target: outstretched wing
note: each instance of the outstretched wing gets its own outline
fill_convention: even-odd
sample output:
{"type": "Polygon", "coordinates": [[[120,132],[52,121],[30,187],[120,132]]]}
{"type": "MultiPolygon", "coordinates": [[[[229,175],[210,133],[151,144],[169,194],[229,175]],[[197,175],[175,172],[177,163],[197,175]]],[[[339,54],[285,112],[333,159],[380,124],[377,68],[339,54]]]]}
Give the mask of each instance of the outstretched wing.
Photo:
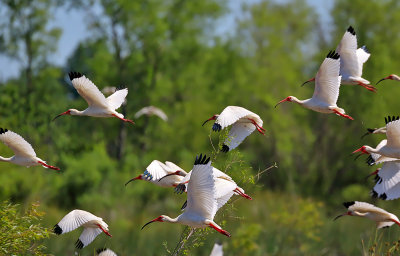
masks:
{"type": "Polygon", "coordinates": [[[116,91],[106,99],[108,104],[110,107],[110,108],[114,110],[119,108],[121,106],[125,99],[128,93],[128,89],[126,88],[119,90],[116,91]]]}
{"type": "Polygon", "coordinates": [[[371,54],[369,52],[365,45],[360,48],[357,49],[356,53],[358,61],[359,69],[361,74],[360,75],[361,77],[363,65],[369,58],[371,54]]]}
{"type": "Polygon", "coordinates": [[[357,50],[357,40],[355,30],[350,26],[345,33],[340,43],[337,48],[337,52],[339,53],[340,57],[340,74],[345,77],[352,76],[357,77],[361,77],[362,71],[360,68],[358,57],[356,52],[357,50]]]}
{"type": "Polygon", "coordinates": [[[77,249],[81,249],[85,247],[91,243],[102,231],[100,228],[85,228],[81,234],[79,238],[76,243],[76,247],[77,249]]]}
{"type": "Polygon", "coordinates": [[[36,154],[32,146],[19,135],[13,132],[6,129],[0,128],[0,141],[1,141],[13,151],[15,155],[31,157],[36,157],[36,154]]]}
{"type": "Polygon", "coordinates": [[[153,160],[148,167],[147,166],[145,173],[144,171],[144,176],[148,177],[150,181],[151,180],[158,180],[165,176],[165,175],[169,174],[167,166],[161,162],[157,160],[153,160]]]}
{"type": "Polygon", "coordinates": [[[236,122],[232,127],[229,132],[228,136],[225,140],[222,151],[227,152],[235,148],[248,136],[257,128],[254,127],[256,126],[251,123],[245,122],[236,122]]]}
{"type": "Polygon", "coordinates": [[[237,186],[235,182],[227,180],[222,178],[218,178],[215,182],[216,192],[215,197],[217,201],[217,211],[224,205],[228,202],[231,197],[233,196],[234,192],[233,190],[236,189],[237,186]]]}
{"type": "Polygon", "coordinates": [[[69,75],[72,84],[77,91],[87,102],[89,106],[95,106],[103,108],[108,108],[108,104],[107,104],[105,96],[104,96],[93,82],[80,73],[78,72],[70,72],[69,75]]]}
{"type": "Polygon", "coordinates": [[[400,191],[398,191],[398,189],[391,190],[393,188],[400,183],[400,161],[395,161],[393,162],[386,162],[384,163],[376,176],[375,180],[376,184],[373,189],[377,194],[377,197],[388,200],[395,199],[394,197],[393,199],[393,193],[400,197],[400,194],[395,193],[400,191]],[[388,194],[390,190],[392,196],[388,199],[388,194]]]}
{"type": "Polygon", "coordinates": [[[59,223],[54,226],[54,233],[58,234],[58,235],[66,233],[71,231],[92,220],[95,220],[102,219],[94,215],[89,212],[81,210],[73,210],[65,216],[62,219],[59,223]]]}
{"type": "Polygon", "coordinates": [[[218,117],[216,120],[215,124],[219,125],[221,128],[219,129],[223,129],[233,124],[239,120],[239,119],[249,115],[256,115],[256,114],[242,107],[236,106],[227,106],[218,117]]]}
{"type": "Polygon", "coordinates": [[[178,171],[178,170],[187,175],[187,172],[182,169],[182,168],[178,166],[174,163],[169,161],[166,161],[165,164],[169,169],[170,171],[174,172],[178,171]]]}
{"type": "Polygon", "coordinates": [[[400,148],[400,121],[398,117],[396,118],[392,118],[395,119],[387,123],[386,127],[387,145],[389,147],[400,148]]]}

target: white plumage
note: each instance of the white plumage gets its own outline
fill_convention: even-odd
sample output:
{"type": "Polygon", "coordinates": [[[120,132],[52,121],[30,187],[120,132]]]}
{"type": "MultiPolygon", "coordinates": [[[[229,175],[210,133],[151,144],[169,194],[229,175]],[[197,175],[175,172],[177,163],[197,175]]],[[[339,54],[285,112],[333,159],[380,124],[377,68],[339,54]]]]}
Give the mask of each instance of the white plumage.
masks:
{"type": "Polygon", "coordinates": [[[293,96],[289,96],[277,103],[275,107],[281,103],[288,101],[298,103],[304,107],[320,113],[334,113],[340,116],[353,120],[351,116],[345,114],[344,109],[338,107],[336,103],[339,95],[339,92],[341,76],[339,75],[340,67],[340,55],[331,50],[321,65],[317,73],[315,80],[315,87],[314,92],[312,98],[304,100],[300,100],[293,96]]]}
{"type": "Polygon", "coordinates": [[[31,145],[24,139],[18,134],[13,132],[6,129],[0,128],[0,140],[13,151],[15,155],[11,157],[7,158],[0,156],[0,161],[9,162],[19,165],[28,167],[33,166],[41,165],[46,168],[49,168],[55,170],[60,170],[60,168],[49,165],[43,160],[37,157],[35,152],[31,145]]]}
{"type": "Polygon", "coordinates": [[[96,216],[89,212],[82,210],[73,210],[65,216],[62,219],[59,223],[54,226],[54,233],[60,235],[74,230],[82,226],[84,229],[76,243],[76,248],[81,249],[85,247],[89,244],[102,232],[106,234],[111,237],[111,234],[107,231],[109,231],[108,226],[101,218],[96,216]]]}
{"type": "Polygon", "coordinates": [[[200,157],[196,157],[190,180],[188,184],[187,201],[187,206],[184,212],[177,217],[173,219],[167,216],[163,215],[145,224],[142,229],[147,225],[153,222],[164,222],[179,223],[196,228],[212,227],[220,233],[230,237],[230,234],[215,223],[213,219],[218,209],[218,203],[216,197],[215,199],[216,194],[215,179],[213,173],[213,169],[211,165],[210,158],[202,157],[200,154],[200,157]]]}
{"type": "Polygon", "coordinates": [[[113,94],[106,98],[93,82],[87,78],[83,75],[77,72],[70,72],[69,75],[71,81],[74,87],[81,96],[86,100],[88,104],[88,108],[82,111],[74,109],[70,109],[56,116],[53,120],[63,115],[78,115],[82,116],[105,117],[116,117],[126,122],[135,123],[131,120],[127,119],[126,120],[122,114],[115,111],[117,109],[121,106],[125,99],[128,93],[128,89],[127,88],[115,91],[113,94]]]}
{"type": "Polygon", "coordinates": [[[210,254],[210,256],[223,256],[223,245],[220,243],[215,243],[210,254]]]}
{"type": "Polygon", "coordinates": [[[349,210],[347,212],[336,217],[335,220],[340,217],[348,215],[353,216],[365,217],[372,220],[376,222],[378,228],[389,227],[395,223],[400,226],[399,219],[393,214],[386,211],[385,210],[368,203],[355,201],[350,202],[346,202],[342,204],[349,210]]]}
{"type": "Polygon", "coordinates": [[[144,107],[137,112],[136,112],[134,117],[137,118],[138,118],[143,115],[147,115],[149,116],[153,115],[157,116],[163,120],[166,121],[168,121],[168,117],[165,113],[165,112],[161,110],[161,109],[154,106],[146,106],[148,107],[144,107]]]}
{"type": "Polygon", "coordinates": [[[117,256],[117,254],[111,250],[107,248],[102,248],[97,250],[96,251],[98,256],[117,256]]]}
{"type": "Polygon", "coordinates": [[[391,162],[385,162],[380,169],[379,168],[376,172],[375,180],[376,184],[371,192],[372,196],[380,198],[384,200],[391,200],[396,199],[400,197],[400,161],[393,161],[391,162]]]}
{"type": "Polygon", "coordinates": [[[223,110],[221,114],[215,115],[204,122],[203,125],[207,122],[211,120],[216,120],[212,128],[215,131],[219,131],[224,129],[227,127],[233,125],[222,147],[222,152],[227,152],[235,148],[248,136],[256,129],[263,135],[265,130],[262,126],[263,122],[260,117],[256,114],[242,107],[234,106],[228,106],[223,110]]]}

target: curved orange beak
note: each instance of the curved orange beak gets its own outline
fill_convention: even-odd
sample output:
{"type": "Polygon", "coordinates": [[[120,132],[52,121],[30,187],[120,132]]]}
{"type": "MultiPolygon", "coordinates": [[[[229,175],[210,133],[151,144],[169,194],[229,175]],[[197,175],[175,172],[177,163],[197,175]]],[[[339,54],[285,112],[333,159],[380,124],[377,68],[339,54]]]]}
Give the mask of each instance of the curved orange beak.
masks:
{"type": "Polygon", "coordinates": [[[136,180],[140,180],[142,175],[140,175],[136,177],[131,179],[127,182],[126,181],[125,186],[131,182],[132,181],[136,180]]]}
{"type": "Polygon", "coordinates": [[[56,116],[52,121],[53,121],[59,117],[63,115],[70,115],[70,110],[68,110],[56,116]]]}
{"type": "Polygon", "coordinates": [[[280,104],[287,101],[290,102],[290,101],[289,97],[286,98],[278,102],[275,106],[275,108],[280,104]]]}
{"type": "Polygon", "coordinates": [[[163,222],[162,219],[161,215],[160,217],[158,217],[150,221],[144,225],[141,229],[142,231],[146,225],[147,227],[147,225],[152,223],[155,222],[163,222]]]}

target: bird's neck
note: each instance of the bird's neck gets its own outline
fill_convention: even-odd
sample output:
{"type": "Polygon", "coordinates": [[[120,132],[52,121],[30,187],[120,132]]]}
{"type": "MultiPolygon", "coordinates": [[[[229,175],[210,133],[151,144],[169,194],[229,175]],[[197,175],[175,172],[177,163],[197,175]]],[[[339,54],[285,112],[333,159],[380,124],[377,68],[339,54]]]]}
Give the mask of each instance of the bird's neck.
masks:
{"type": "Polygon", "coordinates": [[[291,101],[301,105],[303,105],[311,99],[302,100],[299,100],[299,99],[293,96],[290,97],[292,97],[291,100],[291,101]]]}
{"type": "Polygon", "coordinates": [[[175,218],[172,218],[168,216],[164,216],[164,222],[175,223],[179,222],[178,221],[179,216],[175,218]]]}
{"type": "Polygon", "coordinates": [[[70,115],[83,116],[87,115],[85,111],[88,110],[86,109],[82,111],[77,110],[75,109],[71,109],[70,111],[70,115]]]}
{"type": "Polygon", "coordinates": [[[7,158],[0,156],[0,161],[6,162],[10,162],[12,158],[12,157],[7,158]]]}

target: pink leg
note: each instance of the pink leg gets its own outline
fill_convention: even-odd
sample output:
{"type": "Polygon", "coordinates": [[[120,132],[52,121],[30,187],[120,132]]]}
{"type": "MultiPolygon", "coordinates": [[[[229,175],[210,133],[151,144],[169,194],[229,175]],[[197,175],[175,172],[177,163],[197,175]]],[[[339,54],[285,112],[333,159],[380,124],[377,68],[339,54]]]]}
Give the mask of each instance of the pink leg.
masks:
{"type": "Polygon", "coordinates": [[[135,124],[132,120],[121,118],[114,114],[112,114],[113,116],[118,118],[119,119],[123,120],[124,122],[128,122],[134,124],[135,124]]]}
{"type": "Polygon", "coordinates": [[[41,161],[39,161],[37,162],[47,168],[49,168],[55,170],[60,170],[60,168],[49,165],[48,165],[45,163],[41,161]]]}
{"type": "Polygon", "coordinates": [[[98,224],[96,225],[107,235],[111,237],[113,236],[108,232],[109,231],[104,230],[102,226],[98,224]]]}
{"type": "Polygon", "coordinates": [[[230,233],[213,225],[214,224],[210,223],[209,226],[213,228],[220,233],[228,237],[231,237],[230,233]]]}
{"type": "Polygon", "coordinates": [[[247,199],[252,200],[252,198],[248,195],[242,192],[237,188],[233,190],[233,191],[237,193],[241,196],[247,199]]]}
{"type": "Polygon", "coordinates": [[[377,89],[373,86],[371,85],[365,84],[361,82],[358,82],[358,85],[362,86],[368,90],[374,92],[376,92],[377,89]]]}
{"type": "Polygon", "coordinates": [[[339,112],[335,109],[332,109],[333,112],[338,115],[351,120],[355,120],[350,116],[345,114],[343,114],[339,112]]]}
{"type": "Polygon", "coordinates": [[[265,135],[265,129],[257,124],[253,119],[248,118],[248,121],[249,119],[252,123],[253,124],[254,124],[256,128],[261,134],[265,135]]]}

